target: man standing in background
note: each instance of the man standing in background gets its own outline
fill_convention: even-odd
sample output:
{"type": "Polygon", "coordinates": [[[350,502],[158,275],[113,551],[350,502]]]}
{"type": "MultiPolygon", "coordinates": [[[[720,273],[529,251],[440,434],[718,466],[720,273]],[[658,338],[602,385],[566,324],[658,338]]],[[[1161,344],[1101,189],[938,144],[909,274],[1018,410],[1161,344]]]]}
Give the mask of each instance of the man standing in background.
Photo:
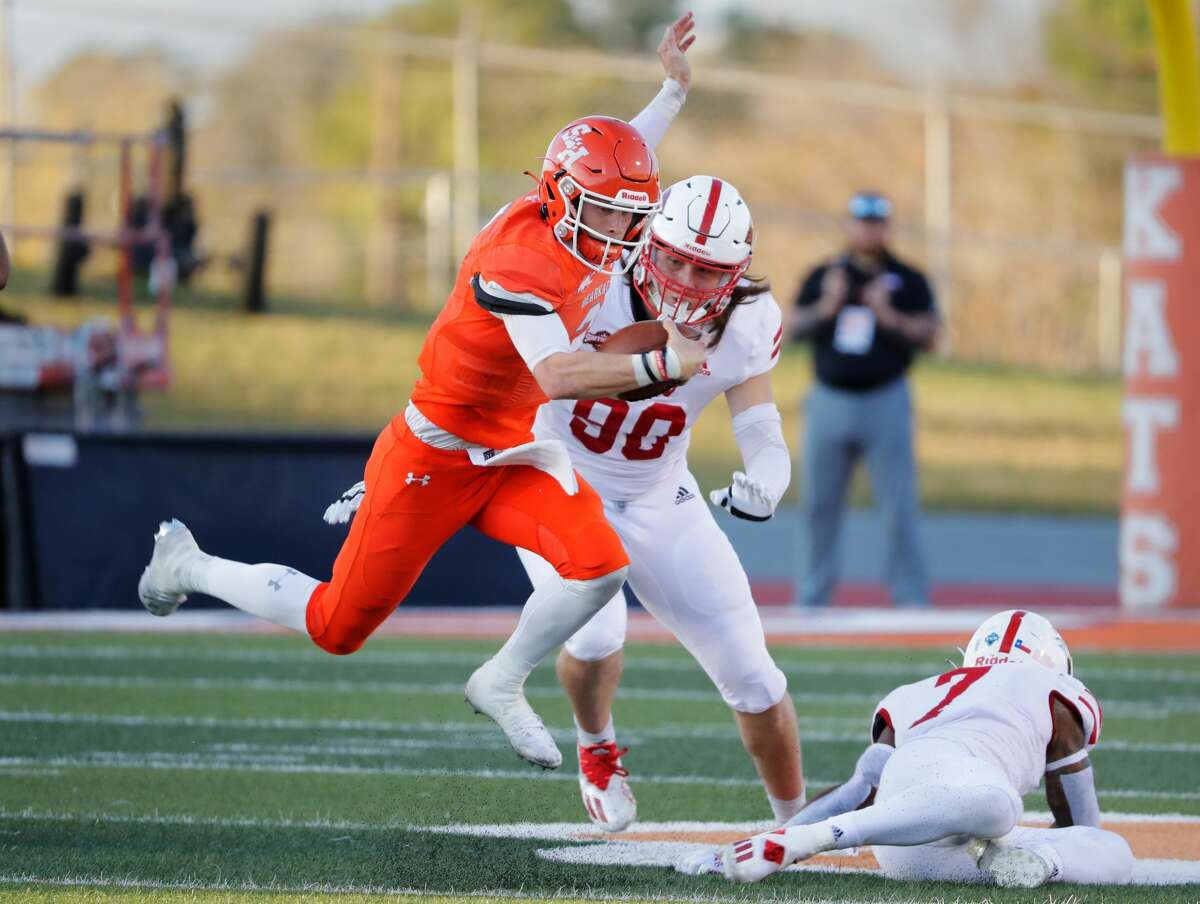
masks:
{"type": "Polygon", "coordinates": [[[929,604],[928,572],[918,532],[918,496],[913,441],[911,396],[906,374],[916,352],[932,348],[942,323],[926,276],[897,258],[888,248],[891,201],[875,192],[858,192],[849,202],[848,244],[845,250],[808,273],[791,312],[787,329],[793,341],[811,340],[816,377],[806,403],[803,475],[804,513],[807,529],[808,569],[801,583],[801,602],[807,606],[826,606],[831,600],[839,572],[838,543],[841,518],[853,466],[864,455],[887,538],[885,579],[894,602],[909,607],[929,604]]]}

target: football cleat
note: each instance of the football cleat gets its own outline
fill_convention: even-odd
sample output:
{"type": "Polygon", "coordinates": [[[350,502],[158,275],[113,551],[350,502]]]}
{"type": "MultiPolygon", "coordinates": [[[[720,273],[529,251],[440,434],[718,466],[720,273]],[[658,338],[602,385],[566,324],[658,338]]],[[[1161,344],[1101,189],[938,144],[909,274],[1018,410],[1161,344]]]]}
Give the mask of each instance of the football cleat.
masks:
{"type": "Polygon", "coordinates": [[[155,542],[151,560],[141,575],[138,585],[138,597],[146,609],[156,616],[164,617],[173,613],[187,598],[187,593],[195,589],[187,583],[184,576],[188,566],[204,555],[186,526],[176,518],[161,523],[154,537],[155,542]]]}
{"type": "Polygon", "coordinates": [[[504,681],[496,675],[495,659],[489,659],[472,674],[465,687],[465,700],[475,711],[493,720],[502,729],[515,752],[529,762],[547,769],[557,769],[562,763],[561,753],[542,721],[526,701],[520,686],[504,681]]]}
{"type": "Polygon", "coordinates": [[[608,832],[618,832],[627,828],[636,819],[636,800],[625,779],[629,774],[627,769],[621,764],[620,757],[628,752],[628,748],[618,749],[614,742],[578,747],[580,791],[585,808],[593,823],[608,832]]]}
{"type": "Polygon", "coordinates": [[[817,824],[787,827],[760,834],[725,847],[722,852],[723,872],[730,881],[742,883],[756,882],[796,862],[835,848],[835,833],[826,821],[817,824]]]}
{"type": "Polygon", "coordinates": [[[990,840],[982,848],[982,853],[977,860],[980,870],[998,886],[1008,888],[1036,888],[1046,883],[1053,874],[1053,866],[1036,852],[1028,848],[1006,845],[990,840]]]}

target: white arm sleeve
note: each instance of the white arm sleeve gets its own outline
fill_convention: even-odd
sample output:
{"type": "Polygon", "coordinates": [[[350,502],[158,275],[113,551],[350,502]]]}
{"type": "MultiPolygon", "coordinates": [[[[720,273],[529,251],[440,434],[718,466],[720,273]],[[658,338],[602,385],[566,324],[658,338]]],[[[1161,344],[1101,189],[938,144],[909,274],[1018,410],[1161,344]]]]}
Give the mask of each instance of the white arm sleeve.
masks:
{"type": "Polygon", "coordinates": [[[496,314],[503,322],[511,341],[531,372],[540,363],[552,354],[571,351],[571,343],[565,326],[557,313],[541,315],[513,314],[496,314]]]}
{"type": "Polygon", "coordinates": [[[1094,774],[1091,766],[1078,772],[1064,773],[1059,776],[1070,811],[1073,825],[1099,827],[1101,823],[1099,806],[1094,783],[1094,774]]]}
{"type": "Polygon", "coordinates": [[[653,149],[659,144],[684,104],[686,94],[681,85],[674,79],[668,77],[663,83],[662,88],[646,107],[629,122],[642,136],[648,145],[653,149]]]}
{"type": "Polygon", "coordinates": [[[768,402],[752,406],[738,413],[731,421],[736,439],[744,463],[746,476],[763,487],[771,497],[772,502],[779,503],[790,482],[792,465],[789,451],[782,433],[781,417],[775,403],[768,402]]]}
{"type": "Polygon", "coordinates": [[[788,826],[808,825],[855,810],[867,799],[872,789],[878,787],[883,768],[894,751],[890,745],[876,743],[869,746],[859,758],[853,776],[846,782],[823,796],[816,798],[787,823],[788,826]]]}

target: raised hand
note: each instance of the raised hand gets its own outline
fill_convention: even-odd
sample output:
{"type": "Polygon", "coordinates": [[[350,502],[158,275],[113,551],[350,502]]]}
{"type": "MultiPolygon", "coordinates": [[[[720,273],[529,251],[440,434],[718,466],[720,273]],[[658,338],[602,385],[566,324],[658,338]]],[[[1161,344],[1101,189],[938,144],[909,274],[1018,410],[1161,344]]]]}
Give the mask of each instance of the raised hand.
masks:
{"type": "Polygon", "coordinates": [[[685,92],[689,89],[691,80],[691,65],[685,54],[695,40],[694,28],[695,24],[693,12],[687,12],[666,28],[664,35],[657,48],[657,53],[667,76],[679,83],[685,92]]]}

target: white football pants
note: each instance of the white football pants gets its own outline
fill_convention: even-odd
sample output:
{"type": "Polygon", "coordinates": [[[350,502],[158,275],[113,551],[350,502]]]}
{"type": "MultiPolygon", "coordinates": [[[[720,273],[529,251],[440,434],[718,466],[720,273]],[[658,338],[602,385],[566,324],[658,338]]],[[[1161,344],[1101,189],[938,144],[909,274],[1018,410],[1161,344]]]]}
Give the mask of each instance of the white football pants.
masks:
{"type": "Polygon", "coordinates": [[[884,767],[875,805],[832,820],[858,834],[863,844],[874,844],[875,855],[886,876],[893,879],[980,882],[985,878],[964,846],[972,838],[990,838],[1032,849],[1056,868],[1050,880],[1089,884],[1123,884],[1129,881],[1134,857],[1122,836],[1094,827],[1046,829],[1013,826],[1022,811],[1021,800],[1005,774],[994,765],[965,753],[966,749],[947,741],[920,738],[899,748],[884,767]],[[940,840],[923,841],[934,835],[940,840]]]}
{"type": "MultiPolygon", "coordinates": [[[[631,561],[628,582],[647,610],[681,641],[713,681],[727,704],[737,712],[760,713],[780,702],[787,690],[787,681],[770,656],[748,580],[730,542],[716,522],[707,501],[690,472],[681,469],[678,480],[662,485],[639,499],[623,503],[605,500],[606,517],[619,535],[631,561]]],[[[621,590],[564,645],[569,653],[579,660],[598,661],[623,648],[627,623],[625,594],[621,590]]],[[[518,554],[535,587],[559,578],[550,565],[534,554],[518,548],[518,554]]]]}

